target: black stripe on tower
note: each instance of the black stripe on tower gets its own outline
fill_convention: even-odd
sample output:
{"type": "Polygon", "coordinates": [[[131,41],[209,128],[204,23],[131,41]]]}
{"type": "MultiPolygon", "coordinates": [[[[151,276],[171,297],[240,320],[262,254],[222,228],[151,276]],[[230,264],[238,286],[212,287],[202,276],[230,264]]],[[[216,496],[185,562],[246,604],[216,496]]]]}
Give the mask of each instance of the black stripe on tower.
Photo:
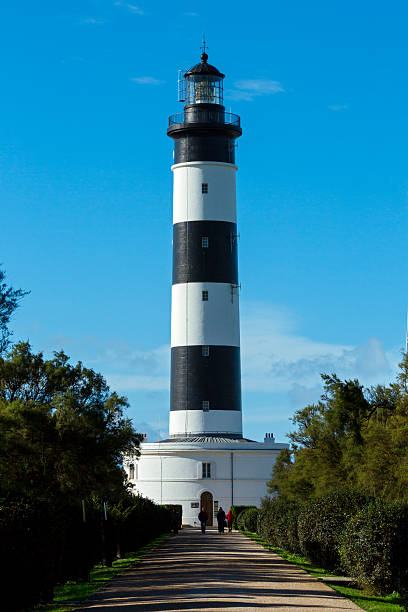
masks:
{"type": "Polygon", "coordinates": [[[170,117],[167,134],[175,140],[174,159],[175,164],[194,161],[207,161],[231,163],[235,163],[235,141],[242,133],[239,123],[233,124],[227,122],[224,106],[209,104],[194,104],[185,107],[184,112],[175,122],[174,117],[170,117]]]}
{"type": "Polygon", "coordinates": [[[216,221],[192,221],[176,223],[173,227],[173,284],[191,282],[220,282],[238,284],[237,237],[235,223],[216,221]]]}
{"type": "Polygon", "coordinates": [[[221,162],[235,164],[235,149],[234,140],[223,135],[213,135],[203,132],[204,133],[186,134],[175,139],[174,160],[175,164],[194,161],[206,161],[221,162]]]}
{"type": "Polygon", "coordinates": [[[171,399],[170,410],[203,410],[203,401],[209,401],[209,410],[226,410],[241,411],[241,384],[240,361],[240,348],[231,346],[209,346],[208,356],[204,356],[206,347],[198,346],[183,346],[171,348],[171,399]]]}

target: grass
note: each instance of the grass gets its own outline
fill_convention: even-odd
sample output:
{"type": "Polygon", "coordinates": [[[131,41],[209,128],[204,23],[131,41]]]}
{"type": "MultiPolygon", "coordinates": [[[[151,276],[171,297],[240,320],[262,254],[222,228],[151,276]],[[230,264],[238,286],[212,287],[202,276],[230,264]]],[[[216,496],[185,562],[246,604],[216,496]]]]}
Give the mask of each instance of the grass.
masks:
{"type": "Polygon", "coordinates": [[[126,554],[124,558],[114,561],[112,567],[106,567],[102,565],[97,565],[91,570],[89,582],[68,582],[63,585],[56,586],[54,590],[54,599],[52,603],[39,605],[34,608],[37,612],[67,612],[77,609],[79,603],[86,599],[101,588],[110,580],[123,571],[131,568],[138,564],[141,558],[148,552],[159,545],[171,535],[168,533],[158,537],[136,551],[126,554]]]}
{"type": "MultiPolygon", "coordinates": [[[[397,592],[383,597],[381,596],[372,596],[355,587],[345,586],[330,584],[330,587],[344,596],[351,600],[362,609],[371,612],[404,612],[405,608],[402,604],[402,600],[397,592]]],[[[251,539],[257,542],[267,549],[299,567],[315,577],[339,575],[313,565],[305,558],[299,555],[288,552],[280,548],[272,546],[262,540],[258,534],[252,532],[244,531],[242,533],[251,539]]]]}

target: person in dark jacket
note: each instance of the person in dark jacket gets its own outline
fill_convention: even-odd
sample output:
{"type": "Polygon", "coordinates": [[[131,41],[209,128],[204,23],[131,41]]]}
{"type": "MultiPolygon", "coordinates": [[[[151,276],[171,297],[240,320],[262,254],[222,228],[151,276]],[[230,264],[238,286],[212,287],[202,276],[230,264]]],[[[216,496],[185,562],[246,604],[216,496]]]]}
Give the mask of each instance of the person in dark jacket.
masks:
{"type": "Polygon", "coordinates": [[[171,511],[171,529],[173,532],[173,533],[177,534],[179,530],[179,518],[175,508],[172,508],[171,511]]]}
{"type": "Polygon", "coordinates": [[[224,533],[224,531],[226,516],[224,510],[220,507],[217,514],[218,532],[220,533],[224,533]]]}
{"type": "Polygon", "coordinates": [[[207,521],[208,521],[208,514],[205,509],[206,508],[202,508],[199,514],[198,513],[198,518],[200,522],[201,526],[201,532],[204,533],[205,533],[207,521]]]}

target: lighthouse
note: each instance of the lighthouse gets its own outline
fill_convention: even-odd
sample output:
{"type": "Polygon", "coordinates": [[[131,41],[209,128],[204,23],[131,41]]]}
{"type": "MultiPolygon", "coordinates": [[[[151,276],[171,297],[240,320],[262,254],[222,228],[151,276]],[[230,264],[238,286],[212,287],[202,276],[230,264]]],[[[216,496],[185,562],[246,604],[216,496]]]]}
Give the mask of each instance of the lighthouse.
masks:
{"type": "Polygon", "coordinates": [[[173,171],[173,261],[171,311],[171,363],[169,437],[157,442],[146,441],[141,444],[140,457],[127,457],[124,466],[134,491],[152,499],[159,504],[181,504],[183,509],[183,524],[197,525],[199,508],[205,507],[209,516],[209,526],[220,505],[226,510],[233,504],[259,506],[279,452],[289,445],[275,442],[273,434],[267,433],[262,443],[243,437],[242,420],[240,338],[239,311],[238,246],[235,155],[236,143],[242,132],[239,116],[225,111],[223,96],[223,83],[225,75],[209,62],[204,46],[201,61],[185,72],[179,83],[180,99],[184,104],[183,112],[169,116],[167,134],[174,142],[173,171]]]}
{"type": "Polygon", "coordinates": [[[208,56],[204,51],[199,62],[184,74],[183,92],[184,112],[170,116],[167,134],[174,140],[173,237],[173,264],[171,330],[171,368],[170,437],[199,436],[219,434],[242,438],[239,302],[237,239],[235,142],[242,133],[239,116],[225,112],[223,104],[223,74],[208,62],[208,56]]]}

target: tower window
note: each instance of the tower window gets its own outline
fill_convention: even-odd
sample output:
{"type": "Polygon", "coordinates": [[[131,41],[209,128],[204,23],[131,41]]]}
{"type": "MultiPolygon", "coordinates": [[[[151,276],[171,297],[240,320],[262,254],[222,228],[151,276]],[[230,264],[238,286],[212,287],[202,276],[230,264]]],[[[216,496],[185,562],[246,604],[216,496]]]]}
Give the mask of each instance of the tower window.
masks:
{"type": "Polygon", "coordinates": [[[209,401],[208,400],[204,400],[203,402],[202,400],[202,410],[205,411],[209,411],[210,405],[209,401]]]}
{"type": "Polygon", "coordinates": [[[201,242],[202,248],[208,248],[209,244],[209,240],[208,237],[204,236],[201,238],[201,242]]]}
{"type": "Polygon", "coordinates": [[[211,463],[202,463],[202,478],[211,478],[211,463]]]}
{"type": "Polygon", "coordinates": [[[207,194],[208,192],[208,183],[202,183],[202,192],[203,194],[207,194]]]}
{"type": "Polygon", "coordinates": [[[207,357],[209,356],[209,346],[204,345],[203,347],[202,345],[202,356],[207,357]]]}
{"type": "Polygon", "coordinates": [[[134,464],[130,464],[129,467],[129,479],[132,480],[135,478],[135,468],[134,464]]]}
{"type": "Polygon", "coordinates": [[[208,301],[208,290],[203,290],[202,293],[202,301],[208,301]]]}

